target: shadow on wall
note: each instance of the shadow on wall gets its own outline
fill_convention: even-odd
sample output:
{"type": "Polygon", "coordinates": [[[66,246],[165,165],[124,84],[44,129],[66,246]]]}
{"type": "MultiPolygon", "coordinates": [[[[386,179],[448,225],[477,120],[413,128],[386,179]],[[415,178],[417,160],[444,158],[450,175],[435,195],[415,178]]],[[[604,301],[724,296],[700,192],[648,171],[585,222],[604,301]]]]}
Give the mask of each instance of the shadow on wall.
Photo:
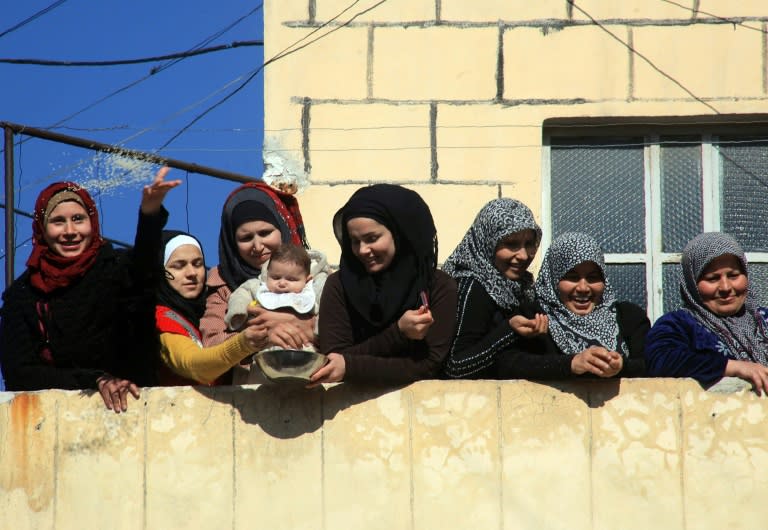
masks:
{"type": "Polygon", "coordinates": [[[254,388],[245,387],[191,387],[207,398],[232,407],[238,412],[243,423],[259,426],[265,433],[280,439],[292,439],[316,431],[321,428],[324,422],[333,419],[339,411],[369,400],[373,400],[385,394],[401,389],[402,386],[361,387],[349,384],[339,384],[325,388],[321,387],[306,389],[303,384],[267,383],[254,388]],[[237,388],[237,392],[230,391],[237,388]]]}

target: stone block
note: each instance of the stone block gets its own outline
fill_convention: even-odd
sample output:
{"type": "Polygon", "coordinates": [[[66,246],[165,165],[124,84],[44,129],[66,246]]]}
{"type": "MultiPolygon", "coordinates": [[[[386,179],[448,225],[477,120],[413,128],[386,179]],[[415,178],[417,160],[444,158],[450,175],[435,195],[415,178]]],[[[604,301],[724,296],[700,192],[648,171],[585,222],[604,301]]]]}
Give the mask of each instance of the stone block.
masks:
{"type": "Polygon", "coordinates": [[[465,234],[481,207],[491,200],[498,197],[498,186],[488,185],[425,184],[406,186],[421,195],[429,206],[436,225],[439,241],[439,251],[438,260],[441,264],[450,254],[465,234]]]}
{"type": "Polygon", "coordinates": [[[561,385],[548,385],[519,380],[499,382],[500,394],[499,414],[501,425],[502,452],[500,458],[502,483],[503,528],[582,530],[590,529],[591,512],[590,461],[589,449],[591,437],[589,426],[590,412],[587,402],[588,394],[582,389],[561,385]],[[552,509],[541,509],[547,505],[552,509]]]}
{"type": "MultiPolygon", "coordinates": [[[[550,99],[574,100],[579,98],[598,99],[627,98],[629,91],[629,51],[600,28],[591,26],[543,30],[535,28],[512,28],[504,32],[504,98],[513,100],[550,99]]],[[[622,26],[608,26],[606,27],[624,41],[628,39],[627,29],[622,26]]]]}
{"type": "Polygon", "coordinates": [[[236,499],[235,510],[235,527],[245,529],[255,526],[276,529],[314,529],[323,526],[323,500],[322,409],[323,389],[307,390],[301,385],[283,385],[265,384],[259,386],[243,388],[234,393],[235,418],[234,429],[236,458],[234,467],[236,499]]]}
{"type": "Polygon", "coordinates": [[[338,265],[340,256],[340,249],[332,229],[332,217],[346,202],[349,198],[360,186],[356,185],[340,185],[330,186],[314,184],[298,197],[307,234],[308,241],[313,248],[326,253],[329,264],[338,265]]]}
{"type": "MultiPolygon", "coordinates": [[[[764,34],[742,28],[734,29],[732,25],[697,25],[682,27],[646,27],[634,29],[634,47],[651,61],[656,67],[670,76],[699,98],[716,98],[758,96],[762,95],[763,64],[762,51],[764,34]]],[[[695,99],[683,89],[659,73],[640,58],[634,60],[634,96],[638,98],[674,98],[695,99]]],[[[719,103],[715,101],[710,104],[717,109],[719,103]]],[[[701,111],[711,113],[702,105],[701,111]]]]}
{"type": "Polygon", "coordinates": [[[765,521],[765,501],[768,496],[768,477],[761,471],[768,467],[768,402],[747,389],[730,395],[705,392],[693,387],[681,393],[684,458],[683,492],[688,528],[730,528],[747,529],[760,527],[765,521]]]}
{"type": "Polygon", "coordinates": [[[450,23],[473,22],[516,22],[536,20],[559,19],[567,19],[566,1],[561,0],[538,0],[534,2],[527,0],[474,0],[470,2],[463,0],[441,0],[441,20],[450,23]]]}
{"type": "Polygon", "coordinates": [[[233,428],[232,387],[177,387],[154,389],[147,393],[146,446],[148,457],[146,464],[146,528],[231,528],[233,524],[233,428]]]}
{"type": "Polygon", "coordinates": [[[501,528],[501,487],[498,469],[494,464],[500,457],[500,439],[497,390],[493,384],[479,385],[474,382],[464,382],[455,385],[448,391],[442,387],[443,383],[430,381],[413,385],[410,389],[412,402],[413,478],[413,515],[415,528],[501,528]]]}
{"type": "Polygon", "coordinates": [[[341,104],[318,104],[311,107],[310,156],[312,167],[311,178],[313,182],[342,183],[349,180],[398,182],[404,180],[420,180],[429,181],[431,168],[429,105],[400,105],[378,104],[345,105],[341,104]]]}
{"type": "Polygon", "coordinates": [[[599,21],[606,20],[665,20],[669,19],[678,20],[691,19],[694,0],[672,0],[684,7],[680,7],[660,0],[650,2],[643,0],[623,0],[619,2],[608,0],[577,0],[572,10],[573,20],[579,21],[590,20],[586,14],[599,21]]]}
{"type": "Polygon", "coordinates": [[[491,104],[458,105],[439,105],[437,112],[437,137],[438,179],[452,181],[470,181],[510,183],[522,188],[535,188],[538,194],[541,180],[541,147],[542,141],[541,120],[527,108],[507,107],[491,104]]]}
{"type": "Polygon", "coordinates": [[[56,500],[56,490],[57,398],[59,393],[37,392],[13,393],[0,393],[0,471],[0,528],[19,530],[46,528],[53,528],[56,500]]]}
{"type": "Polygon", "coordinates": [[[266,66],[265,71],[265,101],[269,102],[267,108],[275,103],[289,102],[293,97],[331,98],[346,99],[362,99],[367,96],[368,86],[367,82],[368,46],[367,28],[358,27],[345,27],[332,32],[333,28],[324,28],[308,36],[316,28],[278,28],[275,36],[279,41],[265,50],[265,61],[289,47],[297,50],[266,66]]]}
{"type": "Polygon", "coordinates": [[[388,0],[382,4],[379,0],[364,0],[356,3],[351,8],[347,9],[351,4],[350,0],[316,0],[316,20],[321,23],[333,18],[342,13],[337,20],[342,22],[348,20],[358,13],[361,14],[353,20],[357,22],[402,23],[409,22],[430,22],[435,20],[435,0],[388,0]]]}
{"type": "Polygon", "coordinates": [[[592,412],[592,498],[594,529],[630,528],[641,530],[651,527],[668,528],[684,528],[685,519],[680,478],[682,470],[678,394],[669,391],[667,381],[660,379],[623,379],[592,383],[590,391],[590,404],[592,412]]]}
{"type": "Polygon", "coordinates": [[[408,28],[386,27],[376,29],[374,36],[373,53],[373,97],[398,100],[491,100],[496,94],[496,71],[498,44],[498,28],[468,28],[450,27],[408,28]]]}
{"type": "Polygon", "coordinates": [[[412,529],[411,518],[412,475],[410,393],[406,391],[367,388],[342,384],[326,388],[323,397],[324,426],[323,431],[323,486],[325,493],[325,528],[364,528],[368,530],[412,529]]]}
{"type": "MultiPolygon", "coordinates": [[[[768,13],[765,2],[761,0],[741,0],[737,2],[733,2],[729,0],[698,0],[697,18],[718,18],[741,17],[765,17],[768,13]]],[[[747,21],[743,23],[756,28],[760,28],[760,22],[755,22],[747,21]]],[[[740,31],[746,28],[736,28],[740,31]]],[[[746,31],[752,31],[747,28],[746,31]]]]}
{"type": "Polygon", "coordinates": [[[146,399],[151,392],[144,390],[138,401],[129,396],[127,412],[117,414],[107,409],[98,393],[87,391],[88,397],[72,392],[66,401],[66,408],[59,408],[56,459],[56,511],[54,527],[59,528],[104,528],[127,529],[140,528],[144,521],[144,493],[146,461],[144,424],[146,399]],[[98,504],[98,510],[94,510],[94,504],[98,504]]]}

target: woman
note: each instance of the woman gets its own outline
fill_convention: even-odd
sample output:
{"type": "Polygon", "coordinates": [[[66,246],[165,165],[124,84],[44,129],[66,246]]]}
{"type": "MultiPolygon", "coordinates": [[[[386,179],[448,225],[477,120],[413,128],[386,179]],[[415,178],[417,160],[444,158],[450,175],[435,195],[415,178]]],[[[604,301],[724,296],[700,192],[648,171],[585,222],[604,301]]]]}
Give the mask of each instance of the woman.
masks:
{"type": "Polygon", "coordinates": [[[551,379],[564,379],[576,377],[621,377],[642,376],[644,372],[644,343],[650,324],[643,309],[629,302],[617,302],[611,285],[606,274],[603,252],[593,237],[580,233],[565,233],[554,240],[545,255],[535,286],[537,300],[548,318],[548,334],[530,338],[525,338],[516,342],[510,353],[500,356],[498,362],[498,375],[502,378],[551,379]]]}
{"type": "Polygon", "coordinates": [[[311,376],[311,385],[341,381],[398,384],[436,377],[449,348],[454,329],[456,304],[456,287],[449,275],[437,270],[437,239],[435,226],[428,206],[416,192],[394,185],[380,184],[359,189],[335,215],[333,222],[334,232],[341,247],[340,269],[328,278],[320,307],[319,329],[320,351],[328,355],[328,363],[311,376]]]}
{"type": "MultiPolygon", "coordinates": [[[[210,271],[207,282],[208,291],[205,312],[200,322],[203,345],[214,346],[237,334],[236,330],[228,330],[225,319],[229,297],[234,290],[247,280],[260,277],[262,266],[268,262],[272,252],[284,241],[307,247],[303,223],[297,200],[292,195],[275,190],[263,182],[253,182],[240,186],[229,195],[223,207],[219,241],[219,265],[210,271]]],[[[251,324],[268,328],[268,344],[289,348],[299,348],[314,341],[314,316],[304,318],[287,312],[270,311],[255,306],[251,311],[251,324]]],[[[314,263],[325,262],[324,255],[315,251],[308,251],[313,259],[314,286],[319,299],[327,273],[323,270],[315,270],[314,263]]],[[[233,381],[237,384],[247,382],[249,374],[238,371],[233,381]]]]}
{"type": "Polygon", "coordinates": [[[206,304],[205,279],[206,273],[204,257],[199,241],[191,235],[178,231],[164,231],[161,258],[161,263],[165,273],[165,280],[159,286],[156,311],[156,324],[160,339],[160,358],[159,383],[166,386],[203,384],[208,385],[222,384],[221,376],[253,352],[263,348],[266,343],[266,328],[250,326],[216,346],[203,347],[199,326],[206,304]]]}
{"type": "Polygon", "coordinates": [[[88,192],[73,182],[61,182],[50,185],[36,199],[33,222],[33,250],[27,262],[27,270],[5,291],[0,328],[0,359],[8,390],[69,389],[98,389],[106,407],[118,413],[127,410],[127,394],[139,397],[138,385],[152,384],[158,346],[154,326],[155,287],[158,280],[156,258],[160,245],[161,229],[168,215],[161,204],[167,192],[182,182],[163,180],[169,168],[162,168],[151,185],[144,187],[134,249],[117,251],[101,237],[96,207],[88,192]]]}
{"type": "Polygon", "coordinates": [[[692,377],[706,387],[726,376],[738,377],[751,383],[759,396],[768,389],[768,309],[757,306],[749,285],[747,263],[744,251],[732,236],[723,233],[711,232],[698,235],[688,243],[682,254],[680,289],[683,308],[659,317],[648,335],[647,356],[649,375],[665,377],[692,377]]]}
{"type": "Polygon", "coordinates": [[[515,199],[501,198],[490,201],[482,208],[462,240],[443,265],[443,271],[456,278],[458,289],[458,302],[456,335],[443,370],[447,376],[453,378],[475,377],[495,377],[494,364],[497,356],[511,346],[517,337],[545,333],[547,324],[545,316],[535,314],[533,302],[534,296],[532,276],[527,270],[535,256],[541,237],[541,231],[528,207],[515,199]]]}

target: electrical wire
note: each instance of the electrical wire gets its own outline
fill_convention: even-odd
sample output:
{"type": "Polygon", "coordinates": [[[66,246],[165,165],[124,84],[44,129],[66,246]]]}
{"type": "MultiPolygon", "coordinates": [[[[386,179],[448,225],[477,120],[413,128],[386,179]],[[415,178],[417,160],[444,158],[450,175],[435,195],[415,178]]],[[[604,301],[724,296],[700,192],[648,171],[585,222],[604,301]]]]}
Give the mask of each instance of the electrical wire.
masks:
{"type": "Polygon", "coordinates": [[[676,79],[657,66],[648,58],[608,29],[604,25],[597,21],[594,17],[579,6],[573,0],[569,0],[571,5],[589,19],[602,30],[625,47],[632,53],[646,62],[650,66],[660,74],[678,86],[694,99],[711,110],[716,114],[721,114],[716,108],[695,94],[676,79]]]}
{"type": "Polygon", "coordinates": [[[183,134],[193,125],[209,113],[224,103],[248,85],[266,66],[275,62],[312,44],[349,24],[358,17],[374,9],[389,0],[381,0],[368,8],[360,11],[344,23],[297,47],[293,47],[306,40],[311,35],[330,24],[359,2],[361,0],[354,0],[352,3],[339,13],[311,32],[287,47],[265,62],[251,73],[244,82],[217,102],[199,114],[161,145],[157,150],[159,152],[183,134]]]}
{"type": "Polygon", "coordinates": [[[42,9],[30,16],[11,27],[7,29],[0,33],[0,38],[10,33],[19,29],[63,4],[68,0],[57,0],[57,1],[42,9]]]}
{"type": "Polygon", "coordinates": [[[704,11],[680,4],[671,0],[660,0],[663,2],[673,5],[690,12],[694,15],[696,15],[700,13],[724,22],[736,25],[755,31],[766,33],[766,31],[761,28],[747,25],[742,21],[720,16],[704,11]]]}
{"type": "Polygon", "coordinates": [[[199,49],[156,56],[132,59],[89,61],[66,61],[42,59],[24,59],[0,58],[0,63],[10,64],[48,66],[61,67],[97,67],[127,65],[162,61],[180,58],[185,58],[227,50],[231,50],[240,47],[263,46],[263,40],[248,40],[244,41],[235,41],[229,44],[225,44],[199,49]]]}

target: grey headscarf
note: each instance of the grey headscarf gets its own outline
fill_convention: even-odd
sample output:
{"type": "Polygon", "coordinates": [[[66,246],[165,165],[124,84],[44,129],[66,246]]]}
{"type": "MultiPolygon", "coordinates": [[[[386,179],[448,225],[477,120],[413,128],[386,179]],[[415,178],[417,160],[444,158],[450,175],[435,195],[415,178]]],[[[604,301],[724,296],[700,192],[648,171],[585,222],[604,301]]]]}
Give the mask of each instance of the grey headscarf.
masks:
{"type": "Polygon", "coordinates": [[[484,206],[477,215],[472,225],[456,248],[444,263],[442,270],[455,278],[470,277],[479,282],[498,306],[507,310],[511,310],[519,306],[523,301],[532,301],[534,297],[532,275],[526,271],[520,281],[511,280],[502,274],[494,264],[496,248],[500,241],[511,234],[529,229],[534,231],[537,244],[541,239],[541,229],[535,221],[531,210],[521,202],[510,198],[500,198],[491,201],[484,206]]]}
{"type": "Polygon", "coordinates": [[[572,232],[562,234],[552,242],[543,259],[542,266],[535,284],[536,295],[549,319],[549,333],[562,352],[568,355],[574,355],[592,346],[601,346],[610,351],[616,351],[626,357],[628,353],[626,345],[620,338],[615,306],[615,294],[606,274],[603,252],[595,239],[586,234],[572,232]],[[587,315],[578,315],[569,310],[560,300],[558,284],[568,271],[587,261],[596,262],[602,273],[605,285],[602,301],[587,315]]]}
{"type": "Polygon", "coordinates": [[[768,366],[768,346],[762,318],[757,313],[758,307],[750,287],[748,290],[742,313],[731,316],[716,315],[704,305],[697,286],[698,281],[704,270],[711,261],[720,256],[729,254],[735,256],[739,261],[744,273],[748,275],[746,257],[743,250],[736,240],[728,234],[717,232],[706,232],[698,235],[689,242],[683,251],[681,265],[680,292],[685,310],[692,314],[701,324],[720,337],[721,341],[730,349],[730,357],[741,360],[755,361],[768,366]]]}

